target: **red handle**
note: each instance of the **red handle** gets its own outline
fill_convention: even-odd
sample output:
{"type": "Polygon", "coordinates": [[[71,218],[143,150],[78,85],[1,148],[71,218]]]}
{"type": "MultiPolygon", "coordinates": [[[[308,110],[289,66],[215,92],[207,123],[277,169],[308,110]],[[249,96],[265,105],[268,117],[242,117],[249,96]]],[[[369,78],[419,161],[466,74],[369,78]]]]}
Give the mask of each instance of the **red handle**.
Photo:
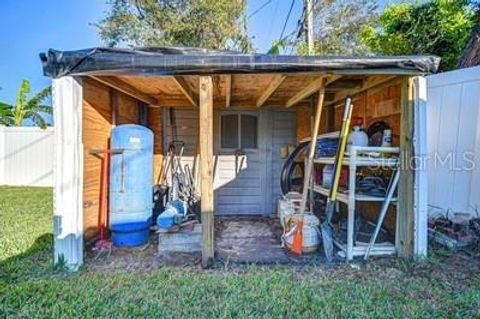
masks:
{"type": "Polygon", "coordinates": [[[109,150],[102,150],[101,153],[103,156],[102,174],[100,204],[99,229],[99,233],[100,241],[105,241],[106,226],[108,206],[108,188],[109,166],[109,160],[110,154],[109,150]]]}

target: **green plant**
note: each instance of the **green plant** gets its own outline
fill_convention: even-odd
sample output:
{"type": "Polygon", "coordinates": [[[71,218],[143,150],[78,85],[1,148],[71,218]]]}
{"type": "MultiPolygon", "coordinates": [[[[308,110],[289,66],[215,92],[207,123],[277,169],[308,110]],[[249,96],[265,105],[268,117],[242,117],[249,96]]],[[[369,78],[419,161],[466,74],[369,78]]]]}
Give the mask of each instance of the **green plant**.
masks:
{"type": "Polygon", "coordinates": [[[279,55],[282,49],[283,50],[284,50],[286,46],[286,42],[285,39],[279,39],[281,40],[277,40],[273,41],[272,45],[267,54],[274,55],[279,55]]]}
{"type": "MultiPolygon", "coordinates": [[[[360,41],[360,34],[363,26],[372,24],[376,21],[378,14],[378,0],[320,0],[315,2],[314,15],[315,34],[314,35],[314,55],[366,55],[370,53],[370,48],[360,41]]],[[[297,53],[301,55],[306,55],[308,51],[307,44],[303,42],[297,46],[297,53]]]]}
{"type": "Polygon", "coordinates": [[[449,0],[430,0],[422,2],[391,4],[382,12],[377,23],[372,23],[363,27],[360,38],[362,42],[370,48],[374,53],[390,55],[423,54],[433,54],[442,58],[440,70],[449,70],[455,68],[470,35],[478,15],[478,9],[468,0],[453,1],[449,0]]]}
{"type": "Polygon", "coordinates": [[[54,270],[55,270],[59,272],[68,272],[68,266],[64,255],[62,254],[58,256],[58,258],[57,262],[54,266],[54,270]]]}
{"type": "Polygon", "coordinates": [[[211,49],[232,49],[246,52],[251,50],[251,42],[246,30],[246,0],[166,0],[162,1],[152,0],[109,0],[111,6],[105,18],[96,23],[100,37],[111,47],[124,44],[134,46],[156,46],[175,45],[201,47],[211,49]]]}
{"type": "Polygon", "coordinates": [[[51,87],[45,88],[33,96],[32,98],[28,99],[27,96],[30,92],[31,88],[29,80],[23,80],[17,94],[16,103],[12,105],[6,103],[0,102],[0,124],[8,126],[22,126],[25,120],[29,119],[36,125],[44,129],[47,127],[47,122],[43,115],[44,113],[48,114],[52,114],[52,106],[42,104],[51,94],[51,87]]]}

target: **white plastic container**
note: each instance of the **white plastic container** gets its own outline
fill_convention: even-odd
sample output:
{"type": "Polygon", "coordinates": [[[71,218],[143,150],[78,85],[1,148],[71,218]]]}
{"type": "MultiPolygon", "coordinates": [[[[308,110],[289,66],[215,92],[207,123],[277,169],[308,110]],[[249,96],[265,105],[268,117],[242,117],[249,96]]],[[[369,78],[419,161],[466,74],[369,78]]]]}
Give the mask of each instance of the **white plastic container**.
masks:
{"type": "Polygon", "coordinates": [[[285,227],[285,223],[284,222],[286,217],[295,213],[295,209],[294,205],[291,201],[284,199],[280,199],[278,203],[278,216],[281,224],[283,228],[285,227]]]}
{"type": "MultiPolygon", "coordinates": [[[[311,213],[305,213],[303,217],[304,224],[303,229],[303,236],[302,253],[308,253],[315,252],[319,248],[320,242],[319,231],[318,227],[320,223],[319,219],[311,213]]],[[[295,227],[297,219],[300,218],[300,214],[295,214],[286,219],[286,232],[283,237],[284,244],[290,249],[292,245],[293,241],[294,234],[293,227],[295,227]]]]}
{"type": "Polygon", "coordinates": [[[285,230],[285,220],[287,217],[296,213],[300,204],[302,196],[300,193],[296,192],[290,192],[284,196],[282,197],[284,198],[279,199],[277,210],[279,219],[282,226],[285,230]]]}
{"type": "Polygon", "coordinates": [[[355,125],[350,133],[348,137],[347,146],[347,152],[350,153],[350,150],[351,146],[364,146],[364,147],[368,146],[368,135],[363,131],[359,125],[355,125]]]}

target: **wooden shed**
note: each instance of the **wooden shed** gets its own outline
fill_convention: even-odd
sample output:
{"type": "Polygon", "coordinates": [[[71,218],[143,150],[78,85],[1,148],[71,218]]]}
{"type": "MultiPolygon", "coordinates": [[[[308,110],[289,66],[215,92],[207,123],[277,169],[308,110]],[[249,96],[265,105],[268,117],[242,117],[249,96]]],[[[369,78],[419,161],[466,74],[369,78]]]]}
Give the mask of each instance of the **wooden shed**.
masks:
{"type": "Polygon", "coordinates": [[[437,57],[323,57],[248,55],[196,49],[172,48],[154,48],[130,50],[96,48],[87,50],[63,52],[51,50],[41,56],[45,74],[53,78],[53,96],[55,129],[54,202],[54,229],[55,261],[62,257],[73,270],[83,263],[84,241],[96,235],[99,206],[101,161],[88,152],[93,148],[108,148],[111,126],[127,123],[135,123],[147,126],[154,132],[154,168],[153,185],[161,172],[168,141],[179,137],[186,142],[185,161],[193,160],[198,153],[200,159],[201,209],[203,234],[202,259],[204,266],[211,265],[214,257],[214,220],[217,215],[273,216],[280,195],[279,176],[283,161],[279,154],[282,147],[293,145],[311,134],[311,119],[319,89],[325,88],[325,106],[321,121],[321,133],[339,130],[343,100],[347,95],[353,97],[354,115],[365,119],[366,125],[381,120],[389,124],[393,131],[393,143],[400,148],[401,170],[397,205],[390,217],[397,220],[395,248],[398,256],[424,256],[427,249],[427,229],[426,172],[418,165],[426,155],[426,87],[423,75],[435,72],[439,62],[437,57]]]}

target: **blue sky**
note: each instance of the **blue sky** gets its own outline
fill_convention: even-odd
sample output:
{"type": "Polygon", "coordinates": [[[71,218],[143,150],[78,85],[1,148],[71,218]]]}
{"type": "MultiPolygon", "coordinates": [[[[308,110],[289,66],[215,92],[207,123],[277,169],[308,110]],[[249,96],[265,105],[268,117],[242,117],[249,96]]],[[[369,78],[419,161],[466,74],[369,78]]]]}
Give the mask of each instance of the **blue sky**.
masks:
{"type": "Polygon", "coordinates": [[[33,93],[50,84],[50,80],[42,75],[42,69],[38,54],[51,48],[64,49],[78,49],[102,44],[95,33],[95,28],[88,24],[97,20],[107,8],[103,1],[97,0],[0,0],[0,7],[1,18],[0,23],[0,88],[0,100],[13,103],[21,80],[25,78],[31,80],[33,93]]]}
{"type": "MultiPolygon", "coordinates": [[[[13,103],[19,85],[22,79],[29,79],[32,84],[32,91],[35,92],[50,84],[50,80],[42,75],[41,65],[38,54],[52,48],[64,50],[78,49],[103,45],[91,23],[97,21],[104,16],[108,7],[104,0],[0,0],[0,69],[0,100],[13,103]]],[[[250,18],[249,29],[250,35],[254,37],[254,47],[260,52],[266,52],[274,39],[279,39],[291,2],[290,0],[272,0],[264,8],[250,18]]],[[[302,9],[302,0],[296,0],[286,31],[287,34],[295,28],[302,9]]],[[[248,13],[251,14],[269,0],[248,0],[248,13]]]]}

